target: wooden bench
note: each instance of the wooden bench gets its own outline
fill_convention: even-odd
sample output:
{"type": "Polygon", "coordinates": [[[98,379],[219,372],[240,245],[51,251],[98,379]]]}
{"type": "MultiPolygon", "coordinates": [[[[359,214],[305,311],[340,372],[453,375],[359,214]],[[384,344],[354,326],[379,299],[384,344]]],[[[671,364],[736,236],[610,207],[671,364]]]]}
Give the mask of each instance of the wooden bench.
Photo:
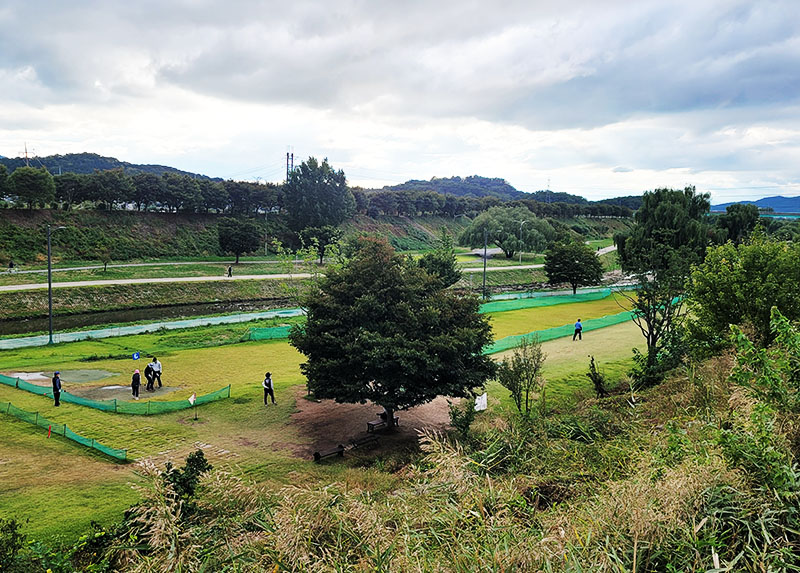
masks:
{"type": "Polygon", "coordinates": [[[368,434],[368,435],[356,438],[350,439],[350,445],[354,448],[369,444],[375,444],[379,442],[378,437],[374,434],[368,434]]]}
{"type": "MultiPolygon", "coordinates": [[[[384,418],[381,418],[368,422],[367,423],[367,432],[374,432],[375,429],[387,426],[387,420],[384,418]]],[[[395,427],[399,425],[399,418],[395,415],[394,420],[395,427]]]]}
{"type": "Polygon", "coordinates": [[[335,455],[338,455],[339,457],[343,457],[345,448],[340,444],[335,447],[330,449],[314,452],[313,457],[314,461],[318,463],[324,458],[335,455]]]}

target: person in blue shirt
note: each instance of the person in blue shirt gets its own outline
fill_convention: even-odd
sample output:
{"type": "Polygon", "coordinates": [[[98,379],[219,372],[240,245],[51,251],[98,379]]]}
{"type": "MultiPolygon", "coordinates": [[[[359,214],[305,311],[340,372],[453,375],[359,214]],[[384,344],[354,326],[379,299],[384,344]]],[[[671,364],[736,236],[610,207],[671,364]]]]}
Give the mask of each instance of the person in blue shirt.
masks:
{"type": "Polygon", "coordinates": [[[582,340],[582,325],[580,317],[575,324],[574,327],[575,328],[573,336],[573,340],[574,342],[576,338],[576,336],[578,340],[582,340]]]}

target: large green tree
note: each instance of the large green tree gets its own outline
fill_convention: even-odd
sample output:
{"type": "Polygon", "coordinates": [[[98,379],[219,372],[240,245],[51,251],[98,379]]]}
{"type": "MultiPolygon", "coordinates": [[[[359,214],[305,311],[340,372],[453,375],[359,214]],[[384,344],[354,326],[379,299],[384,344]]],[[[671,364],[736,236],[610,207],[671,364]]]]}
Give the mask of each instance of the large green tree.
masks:
{"type": "Polygon", "coordinates": [[[440,279],[429,274],[414,261],[397,253],[382,239],[362,238],[355,255],[340,267],[332,268],[303,299],[308,316],[305,324],[294,326],[290,334],[290,343],[308,358],[300,367],[307,378],[309,389],[319,398],[333,399],[342,403],[364,403],[369,400],[383,407],[391,426],[396,411],[428,402],[438,396],[465,397],[491,377],[495,370],[494,362],[481,351],[492,341],[491,328],[485,316],[479,314],[479,302],[474,296],[463,296],[444,288],[440,279]]]}
{"type": "Polygon", "coordinates": [[[711,350],[725,343],[729,334],[729,325],[747,325],[756,343],[762,346],[768,345],[775,338],[770,326],[771,307],[775,307],[789,320],[800,320],[800,245],[770,240],[757,231],[748,242],[738,245],[728,243],[709,250],[704,262],[693,270],[689,285],[690,327],[694,339],[708,344],[711,350]]]}
{"type": "Polygon", "coordinates": [[[65,210],[71,210],[73,203],[81,201],[82,196],[85,176],[69,172],[54,177],[55,189],[55,197],[62,205],[65,210]]]}
{"type": "Polygon", "coordinates": [[[459,243],[473,248],[483,246],[485,239],[488,245],[494,245],[500,248],[507,258],[512,258],[518,251],[537,252],[542,251],[555,236],[555,231],[547,221],[539,218],[525,207],[512,207],[494,206],[479,214],[463,232],[459,238],[459,243]]]}
{"type": "Polygon", "coordinates": [[[35,168],[26,166],[15,169],[8,178],[8,184],[10,187],[10,194],[16,196],[18,200],[26,203],[31,210],[34,205],[43,205],[54,200],[55,196],[55,184],[52,175],[44,168],[35,168]]]}
{"type": "Polygon", "coordinates": [[[233,253],[236,258],[235,262],[238,263],[241,254],[257,250],[261,246],[262,232],[260,226],[253,221],[248,219],[240,219],[225,217],[219,220],[218,225],[218,233],[220,246],[223,251],[233,253]]]}
{"type": "Polygon", "coordinates": [[[685,286],[692,264],[702,261],[710,239],[710,226],[706,217],[710,207],[709,194],[698,194],[693,186],[682,190],[660,189],[644,193],[641,206],[635,215],[635,223],[627,233],[615,235],[622,268],[636,279],[637,285],[629,298],[634,312],[633,319],[647,341],[647,354],[641,367],[642,381],[648,384],[656,382],[668,361],[664,357],[665,342],[670,340],[683,320],[682,308],[685,286]]]}
{"type": "Polygon", "coordinates": [[[603,268],[594,250],[582,243],[571,241],[573,242],[557,243],[551,246],[546,253],[545,264],[544,268],[550,283],[569,283],[575,295],[578,286],[596,284],[601,282],[603,274],[603,268]]]}
{"type": "Polygon", "coordinates": [[[724,230],[725,234],[722,240],[726,239],[738,244],[743,242],[750,234],[754,230],[759,219],[758,206],[751,204],[742,204],[736,203],[726,207],[726,213],[718,217],[716,222],[718,227],[724,230]]]}
{"type": "Polygon", "coordinates": [[[320,164],[315,157],[311,157],[291,172],[288,182],[284,186],[284,205],[288,213],[289,226],[293,231],[298,232],[306,228],[321,228],[325,226],[338,226],[355,213],[355,199],[347,185],[344,171],[333,169],[326,159],[320,164]]]}

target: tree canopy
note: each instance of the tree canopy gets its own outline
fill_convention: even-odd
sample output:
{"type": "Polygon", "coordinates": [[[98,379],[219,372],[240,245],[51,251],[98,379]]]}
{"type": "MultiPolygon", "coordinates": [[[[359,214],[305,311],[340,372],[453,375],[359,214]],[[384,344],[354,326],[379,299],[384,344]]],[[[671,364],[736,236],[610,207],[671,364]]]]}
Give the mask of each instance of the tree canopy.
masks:
{"type": "Polygon", "coordinates": [[[34,205],[43,205],[51,201],[55,198],[55,184],[52,176],[45,168],[21,167],[13,171],[8,178],[7,184],[10,188],[10,194],[17,196],[21,201],[26,202],[31,210],[34,205]]]}
{"type": "Polygon", "coordinates": [[[755,228],[759,219],[759,213],[757,205],[736,203],[726,207],[726,213],[718,217],[716,223],[719,228],[725,230],[725,236],[723,240],[727,239],[737,244],[742,243],[750,234],[755,228]]]}
{"type": "Polygon", "coordinates": [[[513,207],[495,206],[478,215],[464,231],[459,238],[459,244],[475,247],[484,246],[484,236],[489,244],[497,246],[501,249],[507,258],[511,258],[519,251],[537,252],[543,250],[549,241],[555,237],[555,232],[551,225],[546,221],[537,217],[525,207],[513,207]]]}
{"type": "Polygon", "coordinates": [[[425,253],[418,261],[419,265],[430,275],[438,278],[441,282],[443,287],[451,286],[460,280],[462,273],[457,261],[452,237],[445,228],[442,228],[440,234],[435,250],[425,253]]]}
{"type": "Polygon", "coordinates": [[[688,292],[691,311],[690,327],[694,339],[708,344],[712,349],[727,340],[729,333],[729,325],[748,325],[757,344],[766,345],[773,341],[774,335],[770,328],[770,315],[772,307],[776,307],[787,319],[796,320],[800,318],[800,245],[768,240],[762,233],[756,232],[748,242],[738,245],[728,243],[709,250],[704,263],[696,267],[692,273],[688,292]]]}
{"type": "Polygon", "coordinates": [[[219,219],[218,226],[219,243],[222,251],[233,253],[236,258],[236,263],[238,263],[241,254],[257,250],[261,244],[262,232],[260,227],[253,221],[246,219],[240,219],[226,217],[219,219]]]}
{"type": "Polygon", "coordinates": [[[709,241],[710,229],[706,216],[710,207],[709,194],[697,194],[694,187],[687,187],[683,190],[659,189],[644,194],[641,206],[635,216],[635,223],[628,233],[614,235],[623,269],[635,277],[637,285],[629,299],[634,313],[633,319],[647,341],[647,354],[643,357],[637,354],[639,366],[637,377],[644,386],[659,381],[664,371],[671,366],[672,355],[664,352],[665,344],[676,332],[684,317],[681,311],[686,281],[692,264],[702,261],[709,241]]]}
{"type": "Polygon", "coordinates": [[[337,226],[355,213],[355,198],[347,186],[344,172],[334,170],[325,158],[320,164],[315,157],[310,158],[291,172],[288,182],[284,185],[285,197],[285,206],[288,212],[288,221],[291,229],[298,232],[307,227],[321,228],[327,226],[337,226]]]}
{"type": "Polygon", "coordinates": [[[414,261],[397,253],[382,239],[362,238],[354,256],[338,268],[332,268],[303,299],[308,318],[305,324],[294,326],[290,334],[290,342],[308,359],[300,368],[308,380],[308,387],[317,397],[352,403],[372,401],[386,409],[388,423],[392,425],[394,412],[428,402],[438,396],[465,397],[491,377],[495,370],[494,362],[481,351],[492,341],[491,328],[486,318],[478,312],[480,303],[474,296],[461,296],[443,287],[440,279],[429,274],[414,261]]]}
{"type": "Polygon", "coordinates": [[[578,286],[596,284],[601,282],[603,274],[603,268],[594,250],[582,243],[575,241],[562,243],[557,243],[551,246],[546,253],[545,264],[544,268],[550,283],[569,283],[575,295],[578,286]]]}

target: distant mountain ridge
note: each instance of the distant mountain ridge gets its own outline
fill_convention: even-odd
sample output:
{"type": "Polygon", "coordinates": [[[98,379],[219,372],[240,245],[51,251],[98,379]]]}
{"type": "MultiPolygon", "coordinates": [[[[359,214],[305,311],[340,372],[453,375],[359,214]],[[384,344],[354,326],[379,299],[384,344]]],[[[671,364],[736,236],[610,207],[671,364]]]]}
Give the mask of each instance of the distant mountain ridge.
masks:
{"type": "Polygon", "coordinates": [[[484,197],[491,196],[508,201],[522,199],[533,199],[545,203],[561,203],[584,204],[589,203],[585,198],[567,193],[544,190],[533,192],[520,191],[501,178],[490,178],[474,175],[466,177],[455,176],[442,178],[434,177],[430,181],[420,180],[410,180],[400,184],[379,189],[367,190],[371,192],[394,191],[431,191],[439,193],[460,196],[484,197]]]}
{"type": "MultiPolygon", "coordinates": [[[[28,163],[33,167],[44,167],[52,174],[67,173],[88,174],[98,170],[122,169],[129,174],[142,173],[152,173],[158,175],[165,173],[172,173],[191,176],[197,178],[221,181],[221,178],[212,178],[205,175],[183,171],[169,166],[145,164],[135,164],[118,160],[112,157],[106,157],[91,153],[79,153],[75,154],[55,155],[50,156],[29,158],[28,163]]],[[[27,161],[23,158],[7,158],[0,156],[0,164],[4,164],[10,173],[19,167],[25,166],[27,161]]]]}
{"type": "Polygon", "coordinates": [[[777,213],[800,213],[800,197],[792,197],[774,196],[759,199],[755,201],[741,201],[712,205],[711,211],[725,211],[728,206],[738,203],[745,204],[751,204],[755,205],[759,208],[772,208],[777,213]]]}

